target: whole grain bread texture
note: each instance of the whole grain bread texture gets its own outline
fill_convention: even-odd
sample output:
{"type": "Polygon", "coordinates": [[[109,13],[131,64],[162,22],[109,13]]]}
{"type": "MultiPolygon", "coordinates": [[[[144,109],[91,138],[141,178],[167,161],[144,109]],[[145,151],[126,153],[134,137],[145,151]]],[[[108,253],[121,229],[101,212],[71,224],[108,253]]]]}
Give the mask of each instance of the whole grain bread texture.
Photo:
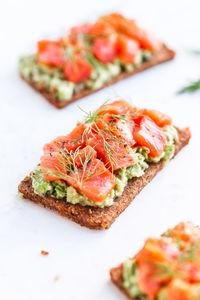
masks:
{"type": "Polygon", "coordinates": [[[151,59],[149,61],[143,62],[140,66],[136,67],[133,71],[129,72],[122,71],[120,74],[104,84],[102,87],[96,90],[95,91],[88,88],[85,89],[73,95],[71,99],[66,101],[61,101],[55,97],[55,93],[48,91],[44,85],[40,83],[34,83],[36,82],[26,80],[22,75],[22,77],[29,85],[37,91],[50,103],[57,108],[61,109],[69,104],[95,92],[100,90],[121,80],[136,74],[152,67],[162,63],[173,59],[175,55],[175,52],[167,47],[164,43],[163,47],[157,52],[153,54],[151,59]]]}
{"type": "MultiPolygon", "coordinates": [[[[122,195],[114,201],[114,203],[111,207],[103,208],[97,208],[86,206],[82,206],[78,204],[72,204],[68,203],[64,200],[60,199],[59,200],[49,196],[40,196],[34,193],[32,186],[31,176],[27,176],[20,184],[18,188],[23,195],[23,199],[28,199],[32,201],[45,207],[58,212],[62,216],[66,217],[82,226],[97,230],[104,229],[108,229],[115,220],[126,208],[132,201],[136,196],[153,178],[165,165],[164,161],[160,161],[159,163],[154,163],[150,164],[149,168],[145,171],[144,175],[138,178],[134,178],[129,180],[127,186],[126,186],[122,195]]],[[[179,139],[176,144],[175,151],[175,156],[189,141],[191,136],[189,128],[181,129],[177,128],[179,139]]]]}

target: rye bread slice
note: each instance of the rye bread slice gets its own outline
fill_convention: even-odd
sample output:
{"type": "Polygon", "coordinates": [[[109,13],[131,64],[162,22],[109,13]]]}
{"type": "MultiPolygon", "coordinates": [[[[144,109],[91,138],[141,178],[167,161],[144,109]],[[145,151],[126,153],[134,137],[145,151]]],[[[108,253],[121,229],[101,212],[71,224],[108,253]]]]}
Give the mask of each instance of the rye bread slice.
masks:
{"type": "MultiPolygon", "coordinates": [[[[58,212],[62,216],[66,217],[79,224],[88,228],[97,230],[102,229],[108,229],[115,220],[126,208],[132,201],[135,197],[153,178],[164,166],[164,162],[160,161],[159,163],[152,163],[149,167],[145,172],[143,176],[129,180],[128,184],[125,189],[122,195],[114,201],[114,203],[111,207],[105,208],[95,208],[87,206],[76,205],[68,203],[64,200],[59,200],[52,197],[46,196],[42,197],[34,193],[32,186],[32,182],[30,176],[27,176],[20,184],[18,188],[25,198],[58,212]]],[[[177,128],[179,139],[176,144],[175,151],[175,156],[189,141],[191,136],[189,128],[181,129],[177,128]]]]}
{"type": "Polygon", "coordinates": [[[100,90],[121,80],[125,78],[129,77],[145,70],[162,63],[173,59],[175,55],[175,52],[167,47],[164,43],[162,49],[152,55],[152,58],[148,61],[144,62],[139,66],[135,68],[132,72],[128,72],[122,71],[120,74],[104,84],[102,87],[96,90],[95,91],[88,88],[85,89],[73,95],[71,99],[67,101],[61,101],[56,98],[53,93],[47,90],[43,85],[34,83],[33,81],[29,81],[27,80],[22,76],[23,79],[33,88],[40,93],[43,97],[47,99],[47,101],[57,108],[61,109],[62,108],[73,102],[78,100],[84,97],[100,90]]]}

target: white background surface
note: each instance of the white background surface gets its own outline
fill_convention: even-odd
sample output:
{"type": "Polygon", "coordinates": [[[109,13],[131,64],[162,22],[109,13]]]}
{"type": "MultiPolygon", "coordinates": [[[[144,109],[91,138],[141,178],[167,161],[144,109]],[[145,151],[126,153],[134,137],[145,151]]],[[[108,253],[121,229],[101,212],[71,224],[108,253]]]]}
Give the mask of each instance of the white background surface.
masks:
{"type": "Polygon", "coordinates": [[[199,0],[137,1],[130,0],[116,1],[112,0],[90,1],[65,0],[49,1],[7,0],[1,3],[0,20],[1,35],[0,92],[0,158],[1,193],[0,200],[0,299],[7,300],[59,300],[105,300],[124,299],[124,296],[109,282],[109,269],[129,257],[134,255],[148,236],[157,236],[171,226],[182,220],[190,220],[198,224],[200,223],[199,187],[200,147],[199,133],[200,93],[193,95],[176,96],[175,92],[189,79],[194,79],[200,75],[200,57],[190,54],[188,50],[200,48],[200,22],[199,18],[200,4],[199,0]],[[20,199],[17,194],[17,185],[37,164],[42,153],[42,145],[59,135],[64,135],[73,128],[77,120],[81,118],[81,112],[76,108],[77,103],[85,109],[95,109],[107,99],[116,95],[130,99],[134,105],[159,109],[172,116],[176,124],[183,127],[190,125],[193,136],[191,142],[140,194],[108,231],[91,231],[36,205],[20,199]],[[40,38],[65,32],[68,26],[93,18],[113,10],[125,12],[134,17],[143,25],[155,33],[177,51],[177,57],[173,62],[167,63],[133,77],[77,102],[62,110],[56,110],[19,78],[17,71],[17,62],[18,56],[27,52],[35,43],[40,38]],[[49,251],[49,255],[45,257],[40,254],[41,250],[49,251]],[[61,278],[57,281],[53,280],[57,274],[61,278]]]}

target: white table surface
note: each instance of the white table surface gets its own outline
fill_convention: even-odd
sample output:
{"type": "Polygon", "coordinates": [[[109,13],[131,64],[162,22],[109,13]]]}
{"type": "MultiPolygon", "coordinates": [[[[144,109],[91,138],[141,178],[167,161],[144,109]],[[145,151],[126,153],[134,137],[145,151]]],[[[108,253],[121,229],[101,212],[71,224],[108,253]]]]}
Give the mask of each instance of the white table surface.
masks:
{"type": "Polygon", "coordinates": [[[200,74],[200,56],[195,56],[188,51],[192,49],[200,48],[200,22],[199,18],[200,4],[199,0],[170,0],[166,1],[154,0],[123,1],[65,0],[49,1],[6,0],[1,3],[0,19],[1,37],[0,51],[1,55],[0,72],[0,146],[1,157],[0,164],[1,187],[0,208],[0,299],[7,300],[67,300],[105,300],[124,299],[123,295],[109,281],[109,269],[129,257],[134,255],[148,236],[157,236],[169,227],[180,221],[187,220],[200,224],[199,184],[200,150],[199,130],[200,126],[200,94],[178,96],[174,93],[189,79],[196,79],[200,74]],[[134,106],[155,108],[167,113],[173,117],[175,123],[181,127],[190,125],[193,136],[190,144],[150,183],[107,231],[91,231],[34,204],[20,199],[17,193],[17,185],[34,167],[39,161],[44,143],[71,130],[82,115],[75,105],[79,104],[86,110],[94,110],[107,99],[116,96],[131,99],[134,106]],[[125,80],[77,102],[62,110],[56,110],[19,78],[17,71],[17,59],[20,54],[28,53],[29,49],[34,49],[34,44],[38,39],[65,32],[68,26],[106,13],[113,10],[125,12],[140,21],[140,23],[155,33],[177,51],[177,57],[173,62],[167,63],[125,80]],[[41,250],[49,251],[49,255],[45,257],[40,254],[41,250]],[[60,280],[54,281],[56,275],[60,276],[60,280]]]}

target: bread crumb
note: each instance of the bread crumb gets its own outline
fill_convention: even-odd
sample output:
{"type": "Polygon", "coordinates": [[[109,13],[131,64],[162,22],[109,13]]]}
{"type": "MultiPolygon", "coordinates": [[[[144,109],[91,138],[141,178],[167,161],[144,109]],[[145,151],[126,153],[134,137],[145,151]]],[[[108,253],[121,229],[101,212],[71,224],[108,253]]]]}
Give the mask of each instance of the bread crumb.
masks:
{"type": "Polygon", "coordinates": [[[46,256],[47,254],[48,256],[49,252],[42,250],[41,249],[41,254],[46,256]]]}

